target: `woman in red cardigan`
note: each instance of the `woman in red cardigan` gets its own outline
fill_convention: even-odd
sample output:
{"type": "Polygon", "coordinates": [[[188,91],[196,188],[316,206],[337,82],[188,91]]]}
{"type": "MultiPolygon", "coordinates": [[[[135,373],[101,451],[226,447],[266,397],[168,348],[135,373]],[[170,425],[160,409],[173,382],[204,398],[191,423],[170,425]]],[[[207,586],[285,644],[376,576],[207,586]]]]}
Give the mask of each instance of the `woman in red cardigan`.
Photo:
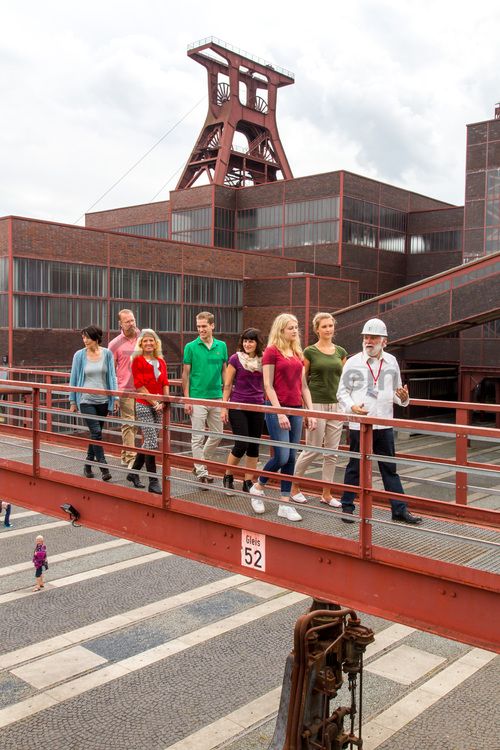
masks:
{"type": "MultiPolygon", "coordinates": [[[[164,403],[157,400],[157,395],[169,395],[169,386],[166,363],[162,355],[162,346],[158,335],[151,329],[143,329],[140,334],[134,351],[131,357],[131,367],[136,391],[145,394],[143,398],[136,399],[136,413],[138,421],[142,422],[143,442],[142,447],[148,450],[156,450],[158,446],[158,435],[164,403]]],[[[146,485],[141,483],[138,472],[145,464],[149,475],[149,492],[161,494],[161,486],[156,476],[156,467],[155,456],[137,453],[131,472],[127,476],[127,480],[133,483],[135,487],[142,488],[146,485]]]]}

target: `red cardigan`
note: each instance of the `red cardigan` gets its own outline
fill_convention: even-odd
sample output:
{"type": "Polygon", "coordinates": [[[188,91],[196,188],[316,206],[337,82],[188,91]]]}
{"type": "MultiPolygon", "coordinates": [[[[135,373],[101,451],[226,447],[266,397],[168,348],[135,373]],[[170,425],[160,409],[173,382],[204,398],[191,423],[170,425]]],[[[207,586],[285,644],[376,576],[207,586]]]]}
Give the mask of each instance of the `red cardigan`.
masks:
{"type": "MultiPolygon", "coordinates": [[[[169,385],[166,362],[163,358],[158,359],[160,372],[158,379],[156,379],[153,366],[145,359],[143,355],[138,355],[132,361],[132,372],[134,380],[134,385],[136,390],[144,386],[152,394],[163,395],[163,388],[169,385]]],[[[140,399],[138,397],[137,402],[146,405],[151,406],[151,401],[140,399]]]]}

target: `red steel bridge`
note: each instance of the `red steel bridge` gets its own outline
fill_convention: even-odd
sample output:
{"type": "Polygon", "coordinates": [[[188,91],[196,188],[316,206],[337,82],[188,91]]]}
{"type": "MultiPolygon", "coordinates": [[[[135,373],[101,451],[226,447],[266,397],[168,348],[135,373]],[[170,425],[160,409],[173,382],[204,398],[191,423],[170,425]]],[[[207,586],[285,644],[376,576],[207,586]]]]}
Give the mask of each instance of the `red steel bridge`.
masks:
{"type": "MultiPolygon", "coordinates": [[[[193,461],[189,451],[190,426],[185,420],[182,404],[190,401],[175,395],[164,399],[170,405],[163,411],[162,442],[156,458],[162,474],[162,496],[131,487],[124,478],[128,470],[120,465],[120,419],[108,417],[104,445],[113,476],[112,483],[82,477],[88,433],[78,417],[67,412],[69,390],[67,373],[11,370],[4,386],[11,392],[0,419],[0,475],[2,498],[58,518],[68,518],[61,506],[68,503],[79,513],[79,524],[311,595],[487,649],[500,651],[499,629],[500,615],[500,482],[498,429],[468,424],[473,409],[498,416],[499,405],[413,401],[414,405],[455,409],[455,423],[403,420],[379,420],[398,430],[400,450],[397,460],[411,511],[425,517],[422,526],[411,527],[391,521],[387,495],[372,478],[372,467],[377,459],[372,450],[372,419],[361,417],[361,482],[356,524],[343,524],[341,511],[319,504],[322,483],[308,476],[300,484],[313,499],[301,508],[302,524],[293,524],[277,517],[278,493],[271,488],[277,477],[272,473],[266,514],[257,517],[251,512],[249,496],[240,491],[229,497],[220,482],[228,449],[220,450],[220,461],[206,462],[217,480],[209,491],[201,491],[192,474],[193,461]],[[400,451],[404,444],[414,452],[400,451]]],[[[332,488],[338,495],[344,486],[337,482],[332,488]]],[[[243,470],[233,467],[236,478],[242,478],[243,470]]],[[[263,452],[273,443],[263,439],[263,452]]],[[[342,445],[340,458],[350,455],[342,445]]],[[[242,407],[262,410],[268,407],[242,407]]]]}

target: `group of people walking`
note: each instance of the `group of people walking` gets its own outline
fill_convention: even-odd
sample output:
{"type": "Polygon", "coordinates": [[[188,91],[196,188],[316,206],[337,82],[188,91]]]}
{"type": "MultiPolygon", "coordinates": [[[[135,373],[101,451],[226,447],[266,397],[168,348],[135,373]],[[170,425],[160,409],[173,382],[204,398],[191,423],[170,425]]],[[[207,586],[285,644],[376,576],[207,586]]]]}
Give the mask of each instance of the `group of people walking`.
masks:
{"type": "Polygon", "coordinates": [[[113,391],[120,390],[126,394],[136,392],[141,394],[140,399],[125,395],[119,398],[98,393],[70,392],[70,412],[81,412],[93,442],[88,445],[84,474],[88,479],[95,476],[92,463],[97,462],[104,482],[112,479],[101,442],[104,422],[107,416],[119,412],[122,420],[122,443],[121,464],[129,469],[127,478],[135,487],[144,488],[138,472],[145,466],[149,476],[148,491],[161,495],[161,486],[156,475],[156,457],[150,453],[137,452],[135,445],[136,428],[135,417],[142,423],[143,442],[142,447],[146,452],[158,449],[158,436],[164,404],[157,397],[169,395],[169,385],[166,362],[162,354],[162,345],[159,336],[151,329],[138,330],[133,312],[127,309],[119,312],[120,334],[110,341],[108,349],[101,346],[103,331],[97,326],[88,326],[81,331],[84,348],[74,353],[69,384],[84,389],[113,391]]]}
{"type": "MultiPolygon", "coordinates": [[[[202,489],[208,490],[213,480],[204,462],[214,460],[225,426],[229,421],[236,438],[228,457],[222,483],[229,495],[235,488],[233,469],[245,457],[243,492],[248,492],[254,513],[265,513],[265,488],[271,471],[283,474],[277,515],[290,521],[303,520],[296,507],[309,501],[300,488],[300,481],[313,461],[323,456],[321,503],[343,509],[345,522],[354,511],[354,492],[344,492],[340,501],[331,495],[343,420],[304,417],[294,410],[300,409],[331,414],[392,417],[394,403],[404,406],[409,403],[408,388],[403,386],[397,360],[384,351],[388,334],[383,322],[374,318],[363,327],[363,351],[348,360],[347,351],[334,342],[335,321],[331,313],[318,312],[311,323],[318,341],[302,351],[297,318],[289,313],[278,314],[271,327],[266,347],[257,328],[247,328],[241,333],[236,352],[229,358],[226,344],[214,337],[215,321],[211,312],[200,312],[196,318],[198,337],[184,347],[182,382],[184,398],[235,403],[234,409],[186,402],[184,411],[191,417],[193,472],[202,489]],[[260,443],[265,424],[273,446],[260,475],[256,477],[260,443]],[[238,405],[274,406],[276,413],[247,409],[238,405]],[[296,463],[296,452],[305,426],[305,446],[296,463]]],[[[144,487],[138,471],[145,465],[149,474],[149,491],[160,494],[154,455],[135,449],[135,414],[142,427],[144,451],[156,451],[164,403],[157,398],[170,392],[167,369],[158,335],[151,329],[138,330],[132,311],[123,309],[119,314],[121,333],[110,342],[108,350],[102,347],[102,330],[93,325],[82,330],[83,347],[73,358],[70,384],[82,388],[141,393],[140,399],[125,395],[118,399],[99,394],[71,393],[71,410],[82,412],[93,441],[101,441],[104,417],[119,410],[122,421],[122,465],[128,467],[127,479],[136,487],[144,487]]],[[[94,442],[89,445],[83,474],[93,478],[92,462],[98,462],[103,481],[111,478],[102,447],[94,442]]],[[[380,455],[394,457],[393,429],[374,426],[374,452],[380,455]]],[[[386,490],[400,493],[404,492],[393,461],[378,463],[386,490]]],[[[392,500],[392,519],[414,524],[422,520],[410,514],[404,501],[392,500]]],[[[359,458],[351,457],[346,468],[345,484],[359,485],[359,458]]],[[[359,452],[359,423],[350,423],[350,452],[359,452]]]]}
{"type": "MultiPolygon", "coordinates": [[[[228,359],[225,343],[214,338],[215,321],[212,313],[202,312],[197,317],[198,338],[185,347],[182,382],[184,397],[234,402],[235,406],[228,409],[215,406],[187,405],[186,410],[192,421],[192,455],[197,459],[193,471],[204,490],[214,481],[202,460],[213,460],[222,435],[224,423],[230,422],[236,439],[227,460],[222,485],[230,492],[235,489],[232,469],[245,456],[245,472],[242,489],[250,494],[252,508],[257,515],[265,512],[265,487],[269,478],[265,472],[277,472],[288,476],[281,480],[278,515],[290,521],[302,521],[296,506],[308,502],[300,487],[300,479],[314,460],[323,456],[322,480],[322,503],[342,508],[347,523],[354,511],[354,492],[346,491],[338,501],[331,493],[343,420],[305,418],[293,410],[304,408],[311,411],[360,415],[392,417],[394,404],[405,406],[409,403],[408,388],[403,386],[397,360],[384,351],[387,343],[387,332],[384,322],[373,318],[363,327],[363,351],[349,360],[346,350],[334,343],[335,321],[331,313],[317,313],[312,321],[318,342],[301,351],[297,317],[287,313],[279,314],[273,322],[265,349],[259,330],[247,327],[240,336],[237,352],[228,359]],[[271,441],[276,441],[259,478],[255,478],[264,421],[271,441]],[[246,410],[237,405],[267,405],[280,410],[275,413],[246,410]],[[305,445],[296,464],[296,451],[305,425],[305,445]],[[209,436],[204,444],[204,431],[208,427],[209,436]]],[[[403,489],[393,461],[378,461],[385,490],[402,493],[403,489]]],[[[374,439],[375,451],[380,455],[392,458],[395,454],[392,428],[381,426],[374,439]]],[[[392,519],[417,525],[422,520],[411,514],[403,500],[391,500],[392,519]]],[[[359,486],[359,458],[350,457],[343,483],[359,486]]],[[[359,423],[350,423],[350,452],[359,452],[359,423]]]]}

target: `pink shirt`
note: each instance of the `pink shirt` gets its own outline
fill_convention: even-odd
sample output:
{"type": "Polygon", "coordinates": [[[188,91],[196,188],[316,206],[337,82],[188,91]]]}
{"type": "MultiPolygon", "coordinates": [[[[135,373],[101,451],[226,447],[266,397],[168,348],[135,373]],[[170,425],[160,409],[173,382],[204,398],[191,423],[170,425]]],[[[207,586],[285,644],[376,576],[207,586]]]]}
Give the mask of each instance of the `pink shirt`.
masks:
{"type": "Polygon", "coordinates": [[[279,400],[280,406],[287,406],[301,408],[302,404],[302,383],[303,361],[298,356],[286,357],[274,346],[270,346],[265,349],[262,361],[262,365],[274,365],[274,389],[279,400]]]}
{"type": "Polygon", "coordinates": [[[112,353],[115,361],[118,389],[121,390],[135,391],[130,358],[136,346],[140,331],[136,330],[136,335],[133,339],[129,339],[122,333],[110,341],[108,347],[112,353]]]}

